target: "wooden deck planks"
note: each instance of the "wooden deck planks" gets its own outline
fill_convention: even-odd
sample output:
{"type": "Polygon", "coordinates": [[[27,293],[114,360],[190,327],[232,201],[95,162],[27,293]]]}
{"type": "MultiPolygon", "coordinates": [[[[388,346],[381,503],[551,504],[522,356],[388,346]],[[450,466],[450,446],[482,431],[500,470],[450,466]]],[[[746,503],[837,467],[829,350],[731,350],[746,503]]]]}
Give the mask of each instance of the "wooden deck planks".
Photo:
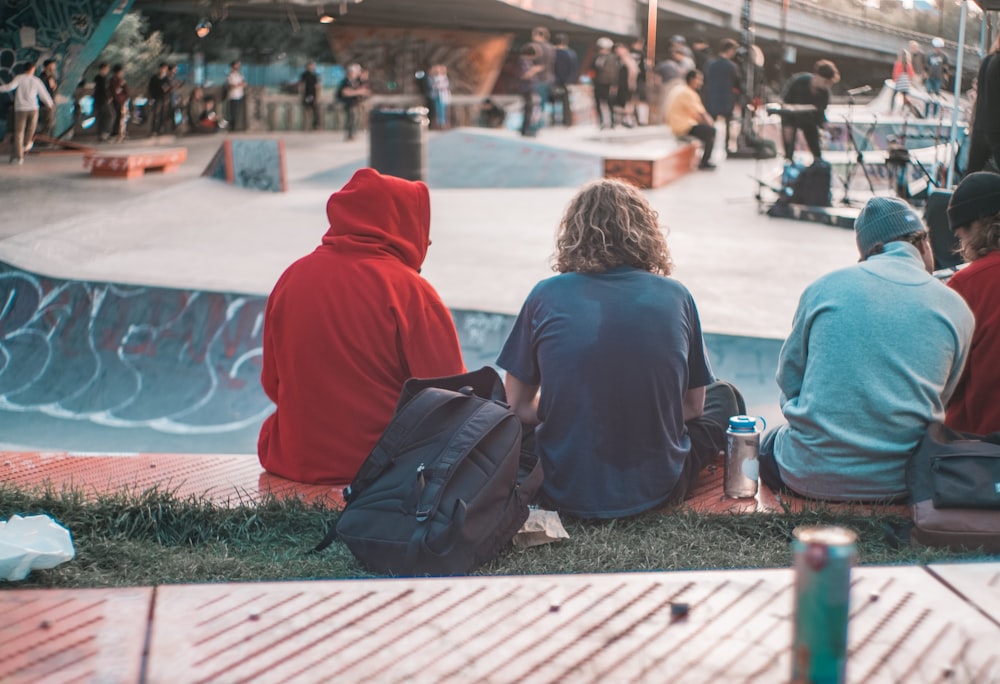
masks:
{"type": "Polygon", "coordinates": [[[235,505],[254,502],[271,495],[281,498],[296,497],[309,502],[321,501],[333,507],[342,507],[341,488],[322,485],[309,485],[295,482],[268,473],[262,469],[255,455],[195,454],[130,454],[112,455],[24,452],[0,452],[0,479],[24,488],[74,489],[89,496],[108,495],[123,492],[138,494],[153,488],[171,492],[178,498],[194,497],[208,500],[219,505],[235,505]]]}

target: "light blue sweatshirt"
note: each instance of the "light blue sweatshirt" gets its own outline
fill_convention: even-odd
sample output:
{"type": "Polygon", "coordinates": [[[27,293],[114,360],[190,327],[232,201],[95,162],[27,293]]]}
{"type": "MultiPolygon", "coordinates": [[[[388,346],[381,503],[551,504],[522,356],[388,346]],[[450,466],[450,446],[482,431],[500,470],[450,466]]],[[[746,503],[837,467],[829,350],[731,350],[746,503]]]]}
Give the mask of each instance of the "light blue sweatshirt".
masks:
{"type": "Polygon", "coordinates": [[[975,318],[961,297],[927,273],[917,247],[903,241],[888,242],[883,253],[858,264],[828,274],[809,286],[801,297],[790,334],[780,351],[777,378],[786,425],[778,429],[773,450],[784,483],[800,494],[830,500],[875,500],[905,494],[904,467],[930,421],[943,421],[944,408],[957,383],[968,354],[975,318]]]}

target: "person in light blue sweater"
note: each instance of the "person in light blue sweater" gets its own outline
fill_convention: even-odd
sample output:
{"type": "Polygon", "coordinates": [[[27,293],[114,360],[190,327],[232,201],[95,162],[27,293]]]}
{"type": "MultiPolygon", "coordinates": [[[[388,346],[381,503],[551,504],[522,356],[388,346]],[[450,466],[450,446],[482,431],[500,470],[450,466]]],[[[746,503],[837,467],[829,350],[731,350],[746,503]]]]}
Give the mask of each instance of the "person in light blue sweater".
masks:
{"type": "Polygon", "coordinates": [[[861,263],[824,275],[802,293],[790,334],[780,351],[777,377],[786,424],[767,432],[761,446],[761,478],[771,489],[786,489],[803,496],[834,501],[889,501],[905,496],[904,465],[931,421],[943,421],[945,407],[959,379],[968,354],[975,319],[963,299],[932,276],[933,255],[928,233],[919,216],[904,201],[895,198],[877,197],[869,201],[854,224],[861,263]]]}

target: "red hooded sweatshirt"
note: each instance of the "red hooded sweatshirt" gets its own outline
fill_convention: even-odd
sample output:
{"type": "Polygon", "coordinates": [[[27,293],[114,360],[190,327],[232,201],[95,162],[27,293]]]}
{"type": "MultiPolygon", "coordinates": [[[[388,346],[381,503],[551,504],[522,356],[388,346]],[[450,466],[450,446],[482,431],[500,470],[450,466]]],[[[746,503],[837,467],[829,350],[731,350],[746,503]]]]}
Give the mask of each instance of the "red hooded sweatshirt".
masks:
{"type": "Polygon", "coordinates": [[[299,482],[340,485],[350,482],[390,421],[404,381],[411,377],[436,377],[464,372],[458,338],[451,315],[432,286],[418,274],[429,244],[430,212],[428,188],[423,184],[383,175],[368,168],[359,170],[346,185],[327,200],[330,228],[315,251],[292,264],[281,276],[268,299],[264,318],[262,386],[277,408],[262,424],[258,444],[259,462],[270,472],[299,482]]]}

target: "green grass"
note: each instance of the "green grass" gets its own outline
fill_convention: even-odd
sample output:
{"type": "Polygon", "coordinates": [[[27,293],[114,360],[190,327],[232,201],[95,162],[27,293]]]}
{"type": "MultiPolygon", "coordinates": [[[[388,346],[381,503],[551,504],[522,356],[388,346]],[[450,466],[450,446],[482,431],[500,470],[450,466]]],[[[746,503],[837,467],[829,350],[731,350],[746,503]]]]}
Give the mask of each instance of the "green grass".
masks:
{"type": "MultiPolygon", "coordinates": [[[[321,553],[308,553],[335,519],[337,512],[291,499],[273,499],[224,509],[198,499],[180,499],[161,489],[86,500],[79,492],[23,491],[9,484],[0,486],[0,520],[15,515],[48,514],[72,531],[77,558],[52,570],[34,571],[24,582],[0,583],[0,587],[104,587],[200,582],[353,578],[369,576],[340,542],[321,553]]],[[[981,554],[949,552],[887,542],[883,526],[904,523],[905,518],[836,512],[819,505],[809,512],[772,514],[700,514],[682,510],[667,514],[656,513],[600,524],[563,520],[571,539],[525,550],[509,550],[475,573],[486,575],[580,573],[789,566],[791,530],[802,524],[838,524],[857,531],[860,564],[895,564],[982,558],[981,554]]]]}

